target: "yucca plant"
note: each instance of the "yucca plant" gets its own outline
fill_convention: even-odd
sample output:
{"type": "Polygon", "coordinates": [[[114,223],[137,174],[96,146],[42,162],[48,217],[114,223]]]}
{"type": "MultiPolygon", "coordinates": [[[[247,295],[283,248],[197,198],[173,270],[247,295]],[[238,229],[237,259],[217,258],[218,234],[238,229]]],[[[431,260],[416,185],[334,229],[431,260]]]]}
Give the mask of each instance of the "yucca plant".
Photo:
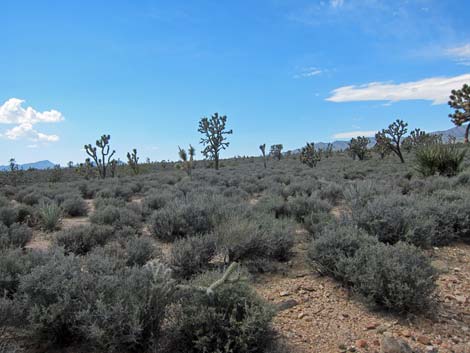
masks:
{"type": "Polygon", "coordinates": [[[49,231],[53,231],[59,228],[60,223],[62,218],[62,209],[57,203],[53,202],[42,202],[39,207],[39,220],[41,225],[44,230],[49,231]]]}
{"type": "Polygon", "coordinates": [[[454,144],[437,144],[433,145],[429,145],[419,148],[416,153],[416,169],[425,177],[437,174],[448,177],[457,175],[460,170],[466,153],[466,149],[460,149],[454,144]]]}

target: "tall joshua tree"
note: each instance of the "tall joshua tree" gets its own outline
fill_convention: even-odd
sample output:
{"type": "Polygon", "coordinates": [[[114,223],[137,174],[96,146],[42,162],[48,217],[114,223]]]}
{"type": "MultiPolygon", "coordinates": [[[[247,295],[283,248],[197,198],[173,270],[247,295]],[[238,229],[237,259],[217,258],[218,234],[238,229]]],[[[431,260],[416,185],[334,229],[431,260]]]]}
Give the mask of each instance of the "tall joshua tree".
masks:
{"type": "Polygon", "coordinates": [[[139,158],[137,155],[137,150],[134,148],[132,151],[127,153],[128,164],[136,175],[139,174],[139,163],[138,165],[139,158]]]}
{"type": "Polygon", "coordinates": [[[376,142],[384,145],[399,157],[400,161],[403,163],[405,162],[403,156],[401,149],[402,144],[403,140],[403,136],[407,134],[407,126],[409,125],[402,120],[397,119],[396,121],[389,125],[388,129],[384,129],[376,134],[376,142]]]}
{"type": "Polygon", "coordinates": [[[369,153],[368,146],[369,142],[370,142],[368,138],[364,136],[359,136],[356,138],[352,138],[350,142],[348,143],[349,149],[349,151],[353,159],[356,159],[356,157],[361,161],[366,159],[367,158],[369,153]]]}
{"type": "Polygon", "coordinates": [[[283,146],[282,144],[275,144],[277,145],[272,145],[270,148],[270,155],[274,158],[281,160],[282,156],[282,152],[283,146]]]}
{"type": "Polygon", "coordinates": [[[461,126],[467,122],[465,133],[465,143],[469,143],[470,119],[470,85],[464,84],[462,88],[458,90],[452,90],[449,99],[450,99],[448,103],[450,107],[454,109],[454,113],[449,115],[453,123],[457,126],[461,126]]]}
{"type": "Polygon", "coordinates": [[[200,143],[206,147],[202,150],[202,154],[207,158],[214,160],[215,169],[219,170],[219,155],[220,151],[226,149],[229,145],[226,136],[233,133],[232,129],[226,131],[226,125],[227,117],[224,115],[220,117],[218,113],[214,113],[210,118],[204,117],[199,121],[199,126],[198,131],[203,134],[200,143]]]}
{"type": "Polygon", "coordinates": [[[98,168],[99,174],[102,179],[106,178],[107,168],[112,158],[115,153],[114,149],[110,154],[110,148],[109,143],[110,139],[110,135],[102,135],[100,139],[96,141],[96,148],[90,144],[84,146],[86,153],[92,158],[95,163],[97,168],[98,168]]]}
{"type": "Polygon", "coordinates": [[[266,153],[266,144],[263,144],[259,146],[259,148],[261,151],[263,160],[263,164],[265,169],[267,168],[266,153]]]}
{"type": "Polygon", "coordinates": [[[310,143],[307,142],[306,146],[302,147],[302,149],[300,155],[300,161],[304,164],[305,164],[311,168],[315,167],[320,160],[321,162],[321,150],[319,150],[315,149],[315,144],[313,143],[314,142],[310,143]]]}

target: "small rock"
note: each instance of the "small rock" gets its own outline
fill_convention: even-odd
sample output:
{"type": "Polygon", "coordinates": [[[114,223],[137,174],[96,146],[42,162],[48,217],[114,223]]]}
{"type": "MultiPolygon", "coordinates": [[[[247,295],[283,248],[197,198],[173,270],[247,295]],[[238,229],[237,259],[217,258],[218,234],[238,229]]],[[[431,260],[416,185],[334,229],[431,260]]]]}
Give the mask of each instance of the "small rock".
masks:
{"type": "Polygon", "coordinates": [[[465,304],[467,299],[465,296],[461,295],[457,295],[456,297],[455,295],[455,299],[458,303],[462,304],[465,304]]]}
{"type": "Polygon", "coordinates": [[[364,348],[368,346],[368,342],[367,341],[363,339],[360,339],[355,342],[355,346],[357,346],[359,348],[364,348]]]}
{"type": "Polygon", "coordinates": [[[431,340],[426,336],[422,335],[417,337],[417,341],[422,344],[428,346],[431,344],[431,340]]]}
{"type": "Polygon", "coordinates": [[[438,353],[438,349],[435,347],[431,346],[427,346],[425,352],[428,353],[438,353]]]}
{"type": "Polygon", "coordinates": [[[411,332],[408,330],[402,330],[400,333],[401,336],[409,338],[410,336],[411,338],[411,332]]]}
{"type": "Polygon", "coordinates": [[[372,323],[368,323],[366,326],[367,331],[368,330],[372,330],[378,327],[379,325],[379,324],[375,322],[370,322],[372,323]]]}
{"type": "Polygon", "coordinates": [[[348,351],[351,352],[356,352],[357,350],[355,346],[350,346],[352,347],[349,347],[348,351]]]}
{"type": "Polygon", "coordinates": [[[301,288],[306,291],[311,292],[316,291],[316,290],[313,286],[309,285],[302,285],[301,288]]]}
{"type": "Polygon", "coordinates": [[[291,295],[289,294],[291,293],[287,291],[284,291],[280,292],[280,297],[283,297],[291,295]]]}
{"type": "Polygon", "coordinates": [[[298,319],[301,319],[305,317],[305,313],[301,312],[298,316],[298,319]]]}
{"type": "Polygon", "coordinates": [[[385,335],[382,339],[381,342],[381,353],[413,353],[413,352],[411,348],[404,340],[385,335]]]}
{"type": "Polygon", "coordinates": [[[338,347],[341,352],[346,352],[347,350],[347,346],[344,344],[340,344],[338,347]]]}
{"type": "Polygon", "coordinates": [[[288,299],[277,304],[276,307],[277,311],[284,311],[296,306],[300,303],[294,299],[288,299]]]}

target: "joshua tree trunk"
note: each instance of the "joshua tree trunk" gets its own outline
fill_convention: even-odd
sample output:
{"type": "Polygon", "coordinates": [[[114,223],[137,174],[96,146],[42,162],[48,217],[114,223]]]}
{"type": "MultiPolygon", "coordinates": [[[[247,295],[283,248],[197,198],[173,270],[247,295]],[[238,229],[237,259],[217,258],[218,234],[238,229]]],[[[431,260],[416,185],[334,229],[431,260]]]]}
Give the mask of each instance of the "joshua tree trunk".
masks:
{"type": "Polygon", "coordinates": [[[469,141],[469,135],[470,127],[470,123],[468,123],[466,129],[465,134],[464,143],[468,143],[469,141]]]}
{"type": "Polygon", "coordinates": [[[214,158],[215,168],[217,171],[219,168],[219,158],[218,154],[215,154],[214,158]]]}

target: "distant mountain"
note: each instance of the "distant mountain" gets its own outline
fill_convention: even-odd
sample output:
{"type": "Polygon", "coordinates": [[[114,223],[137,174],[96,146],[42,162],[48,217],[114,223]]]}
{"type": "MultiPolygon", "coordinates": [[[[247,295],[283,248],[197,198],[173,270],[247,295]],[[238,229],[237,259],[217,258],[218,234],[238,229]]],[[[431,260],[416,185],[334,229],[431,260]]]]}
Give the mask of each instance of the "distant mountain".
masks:
{"type": "MultiPolygon", "coordinates": [[[[18,165],[19,169],[23,170],[34,169],[49,169],[54,168],[55,164],[51,162],[48,160],[44,160],[42,161],[35,162],[33,163],[29,163],[18,165]]],[[[0,171],[6,171],[10,170],[10,169],[9,165],[3,165],[1,166],[0,167],[0,171]]]]}
{"type": "Polygon", "coordinates": [[[459,126],[443,131],[438,131],[431,133],[434,134],[440,134],[444,137],[443,138],[445,142],[449,137],[454,137],[458,140],[463,140],[465,135],[466,126],[462,126],[458,127],[459,126]]]}
{"type": "MultiPolygon", "coordinates": [[[[460,127],[456,127],[448,129],[449,130],[431,132],[431,134],[441,134],[443,137],[443,141],[447,141],[448,137],[455,137],[459,141],[463,141],[465,134],[466,125],[460,127]]],[[[346,150],[348,148],[348,144],[350,140],[338,140],[330,143],[333,145],[333,150],[336,151],[346,150]]],[[[324,142],[316,142],[315,147],[322,150],[327,149],[328,143],[324,142]]],[[[373,147],[375,144],[375,138],[370,136],[369,141],[370,139],[369,147],[373,147]]],[[[301,149],[296,149],[291,151],[293,154],[300,153],[301,149]]]]}

